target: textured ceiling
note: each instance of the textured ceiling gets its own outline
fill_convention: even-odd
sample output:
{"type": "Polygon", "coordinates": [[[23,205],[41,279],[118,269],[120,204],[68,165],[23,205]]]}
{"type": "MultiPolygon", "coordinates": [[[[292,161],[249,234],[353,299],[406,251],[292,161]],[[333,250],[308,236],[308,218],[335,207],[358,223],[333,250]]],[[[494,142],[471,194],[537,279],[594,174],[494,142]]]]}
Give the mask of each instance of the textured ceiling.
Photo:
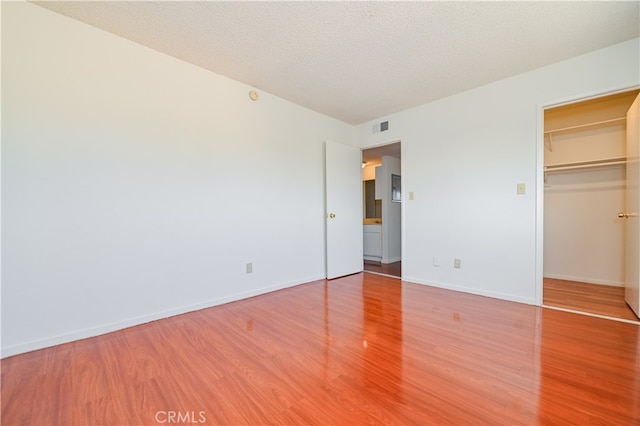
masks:
{"type": "Polygon", "coordinates": [[[372,2],[228,2],[144,1],[48,2],[35,3],[167,54],[349,123],[358,124],[472,88],[636,37],[640,35],[640,2],[372,2]]]}

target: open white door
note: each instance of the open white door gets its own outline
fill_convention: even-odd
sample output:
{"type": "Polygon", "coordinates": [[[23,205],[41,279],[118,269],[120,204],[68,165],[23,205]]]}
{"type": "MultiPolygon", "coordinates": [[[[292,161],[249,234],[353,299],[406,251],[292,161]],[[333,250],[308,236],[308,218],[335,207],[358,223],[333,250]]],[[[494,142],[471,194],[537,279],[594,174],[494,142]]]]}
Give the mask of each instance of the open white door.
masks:
{"type": "Polygon", "coordinates": [[[327,278],[334,278],[363,271],[363,231],[361,159],[361,150],[355,147],[327,141],[325,152],[326,240],[326,263],[327,278]]]}
{"type": "Polygon", "coordinates": [[[626,219],[625,223],[626,227],[625,234],[626,239],[625,256],[625,300],[639,318],[640,316],[640,219],[637,215],[640,211],[640,138],[640,106],[639,102],[640,96],[638,95],[628,111],[626,126],[627,139],[626,194],[626,211],[618,215],[626,219]]]}

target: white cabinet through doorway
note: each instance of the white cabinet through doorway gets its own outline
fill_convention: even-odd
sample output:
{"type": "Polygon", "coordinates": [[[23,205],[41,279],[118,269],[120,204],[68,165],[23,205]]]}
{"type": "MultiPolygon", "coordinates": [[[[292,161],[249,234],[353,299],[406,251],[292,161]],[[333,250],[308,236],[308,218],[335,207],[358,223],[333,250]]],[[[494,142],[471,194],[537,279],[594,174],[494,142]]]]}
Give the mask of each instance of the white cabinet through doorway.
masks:
{"type": "Polygon", "coordinates": [[[363,235],[364,257],[365,260],[375,261],[380,262],[382,258],[382,233],[380,224],[372,224],[368,225],[363,225],[363,235]]]}

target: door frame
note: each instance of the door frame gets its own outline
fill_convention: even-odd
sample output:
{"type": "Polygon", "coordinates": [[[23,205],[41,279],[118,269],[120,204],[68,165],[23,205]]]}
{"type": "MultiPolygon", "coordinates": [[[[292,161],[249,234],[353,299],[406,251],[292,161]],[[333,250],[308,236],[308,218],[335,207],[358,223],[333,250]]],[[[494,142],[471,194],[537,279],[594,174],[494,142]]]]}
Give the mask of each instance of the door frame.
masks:
{"type": "MultiPolygon", "coordinates": [[[[407,197],[405,196],[407,187],[404,178],[402,180],[402,198],[400,205],[401,213],[400,211],[401,223],[400,229],[401,247],[401,261],[404,261],[405,253],[405,222],[406,224],[405,215],[406,210],[405,207],[405,202],[407,201],[407,197]]],[[[392,139],[365,146],[360,148],[363,151],[373,149],[398,143],[400,144],[400,160],[401,176],[404,175],[404,156],[405,156],[401,137],[397,137],[392,139]]]]}
{"type": "Polygon", "coordinates": [[[549,101],[538,103],[537,108],[537,126],[536,167],[536,227],[535,269],[535,302],[537,306],[543,306],[543,284],[544,234],[544,116],[545,110],[556,107],[580,102],[640,89],[638,85],[628,86],[613,87],[607,90],[592,91],[549,101]]]}

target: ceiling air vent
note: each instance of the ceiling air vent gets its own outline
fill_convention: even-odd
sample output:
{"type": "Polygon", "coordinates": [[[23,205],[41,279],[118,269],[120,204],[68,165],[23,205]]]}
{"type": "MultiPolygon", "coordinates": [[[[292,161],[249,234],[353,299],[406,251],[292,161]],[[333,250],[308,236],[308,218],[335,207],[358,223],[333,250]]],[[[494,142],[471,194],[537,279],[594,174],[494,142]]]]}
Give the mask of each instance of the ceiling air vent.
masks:
{"type": "Polygon", "coordinates": [[[374,124],[372,128],[373,133],[383,132],[388,130],[389,128],[389,123],[388,121],[384,121],[384,122],[374,124]]]}

